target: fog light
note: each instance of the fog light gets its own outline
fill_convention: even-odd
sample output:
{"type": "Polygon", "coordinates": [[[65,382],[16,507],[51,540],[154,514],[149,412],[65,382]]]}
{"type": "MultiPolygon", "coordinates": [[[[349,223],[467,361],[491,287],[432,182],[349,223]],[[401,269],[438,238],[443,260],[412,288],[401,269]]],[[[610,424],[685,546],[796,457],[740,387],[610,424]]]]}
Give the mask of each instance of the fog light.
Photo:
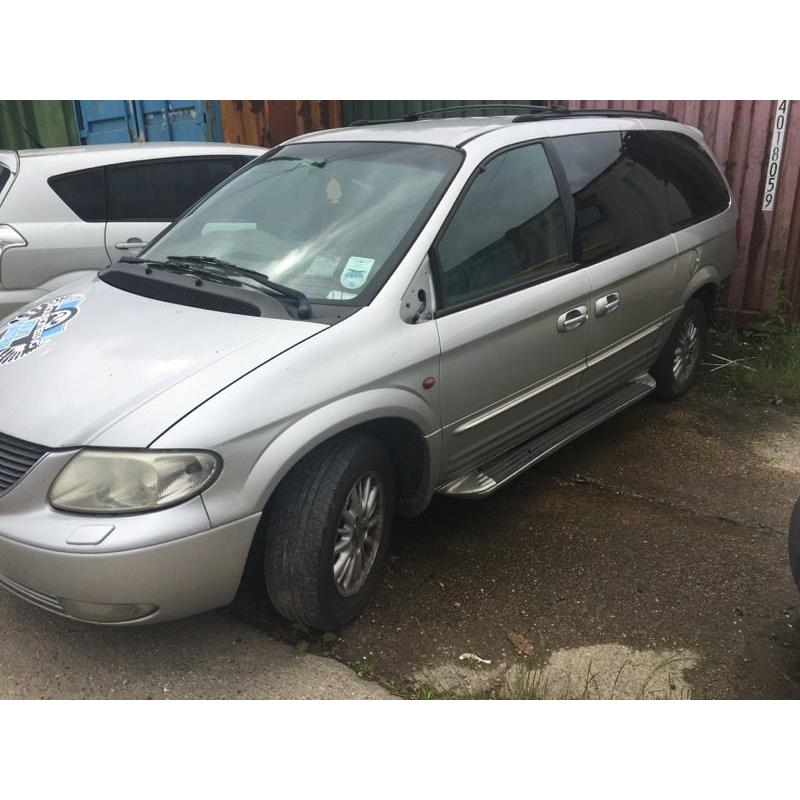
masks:
{"type": "Polygon", "coordinates": [[[109,604],[80,601],[59,598],[63,613],[82,621],[104,623],[120,622],[137,620],[150,615],[156,611],[158,607],[151,604],[109,604]]]}

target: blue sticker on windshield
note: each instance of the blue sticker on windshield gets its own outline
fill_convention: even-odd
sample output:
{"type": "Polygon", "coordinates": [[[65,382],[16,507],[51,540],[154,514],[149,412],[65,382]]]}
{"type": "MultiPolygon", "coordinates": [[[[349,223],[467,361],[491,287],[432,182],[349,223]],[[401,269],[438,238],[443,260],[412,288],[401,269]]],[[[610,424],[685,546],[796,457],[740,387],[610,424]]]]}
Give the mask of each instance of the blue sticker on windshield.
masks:
{"type": "Polygon", "coordinates": [[[76,294],[56,297],[46,302],[24,309],[13,316],[0,328],[0,365],[10,364],[33,352],[64,331],[69,321],[78,313],[80,304],[85,300],[85,295],[76,294]]]}

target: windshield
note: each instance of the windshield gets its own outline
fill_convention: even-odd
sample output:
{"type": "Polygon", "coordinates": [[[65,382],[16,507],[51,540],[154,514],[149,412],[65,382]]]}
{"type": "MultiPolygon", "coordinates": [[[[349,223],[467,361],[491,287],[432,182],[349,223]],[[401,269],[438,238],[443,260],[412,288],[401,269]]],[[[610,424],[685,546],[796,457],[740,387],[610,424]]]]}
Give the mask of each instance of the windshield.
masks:
{"type": "Polygon", "coordinates": [[[171,257],[201,256],[219,259],[256,272],[284,286],[304,293],[310,300],[358,302],[368,294],[368,287],[395,268],[461,163],[461,153],[451,148],[403,143],[331,142],[288,145],[253,162],[181,219],[142,254],[142,258],[165,261],[171,257]]]}

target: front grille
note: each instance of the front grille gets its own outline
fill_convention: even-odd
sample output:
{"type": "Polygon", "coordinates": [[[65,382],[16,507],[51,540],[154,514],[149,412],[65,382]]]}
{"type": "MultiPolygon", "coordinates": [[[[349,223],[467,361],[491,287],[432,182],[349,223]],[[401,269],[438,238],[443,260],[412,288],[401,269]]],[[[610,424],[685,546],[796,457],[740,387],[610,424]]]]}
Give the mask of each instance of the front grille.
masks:
{"type": "Polygon", "coordinates": [[[33,466],[47,451],[45,447],[8,436],[0,433],[0,496],[11,489],[33,466]]]}
{"type": "Polygon", "coordinates": [[[37,591],[16,582],[6,576],[0,575],[0,587],[1,587],[32,603],[45,609],[59,613],[64,613],[60,599],[37,591]]]}

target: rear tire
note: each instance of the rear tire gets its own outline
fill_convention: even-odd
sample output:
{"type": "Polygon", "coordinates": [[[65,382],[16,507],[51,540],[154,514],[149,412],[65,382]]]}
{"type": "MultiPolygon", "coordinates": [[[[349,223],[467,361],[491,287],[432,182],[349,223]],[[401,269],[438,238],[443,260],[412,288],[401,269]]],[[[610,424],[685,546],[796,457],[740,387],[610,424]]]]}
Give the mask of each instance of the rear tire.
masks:
{"type": "Polygon", "coordinates": [[[664,400],[676,399],[685,393],[694,382],[705,347],[708,325],[706,309],[700,300],[695,297],[689,300],[674,327],[651,373],[656,381],[655,393],[658,398],[664,400]]]}
{"type": "Polygon", "coordinates": [[[395,504],[393,467],[388,453],[378,440],[365,434],[343,434],[318,447],[295,466],[282,482],[269,502],[264,521],[266,526],[264,569],[267,593],[274,607],[286,618],[323,630],[338,629],[354,619],[364,608],[379,581],[388,546],[395,504]]]}

